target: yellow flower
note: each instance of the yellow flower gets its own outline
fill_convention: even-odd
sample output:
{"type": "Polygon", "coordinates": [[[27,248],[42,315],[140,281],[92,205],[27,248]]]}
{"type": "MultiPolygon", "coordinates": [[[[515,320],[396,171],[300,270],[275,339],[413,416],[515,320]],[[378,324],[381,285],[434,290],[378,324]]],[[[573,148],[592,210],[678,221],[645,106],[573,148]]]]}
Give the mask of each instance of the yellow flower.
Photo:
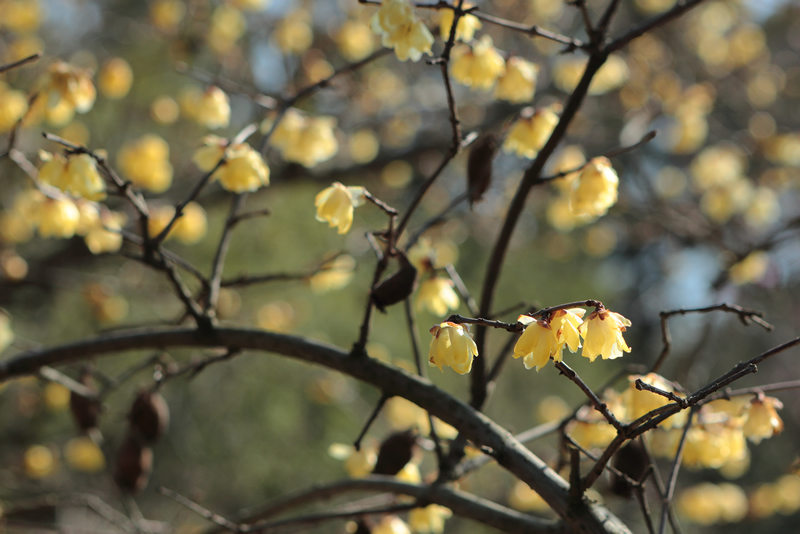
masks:
{"type": "Polygon", "coordinates": [[[47,199],[39,205],[38,216],[38,226],[40,236],[46,238],[50,237],[63,238],[68,238],[74,235],[80,221],[80,211],[73,201],[67,198],[61,198],[59,199],[47,199]]]}
{"type": "Polygon", "coordinates": [[[305,10],[301,9],[290,14],[279,23],[272,34],[280,49],[285,53],[289,53],[300,54],[309,48],[313,41],[313,32],[307,21],[309,15],[305,10]]]}
{"type": "Polygon", "coordinates": [[[197,202],[189,202],[183,209],[183,214],[176,222],[173,228],[175,236],[178,240],[185,244],[193,244],[198,242],[207,234],[207,220],[205,211],[197,202]]]}
{"type": "Polygon", "coordinates": [[[479,42],[471,48],[465,45],[461,45],[453,50],[452,57],[453,61],[451,71],[453,78],[460,83],[475,89],[489,90],[498,78],[507,72],[504,59],[497,51],[493,45],[493,41],[489,35],[484,35],[479,42]]]}
{"type": "Polygon", "coordinates": [[[92,473],[102,470],[105,466],[105,458],[100,448],[89,437],[78,437],[70,440],[65,446],[64,455],[70,467],[76,470],[92,473]]]}
{"type": "Polygon", "coordinates": [[[759,281],[765,274],[769,265],[769,255],[764,251],[759,250],[751,253],[746,257],[729,268],[729,275],[732,282],[737,285],[742,285],[759,281]]]}
{"type": "Polygon", "coordinates": [[[171,32],[175,31],[185,15],[186,7],[182,0],[156,0],[150,4],[149,13],[150,22],[159,30],[165,32],[171,32]]]}
{"type": "Polygon", "coordinates": [[[581,335],[584,339],[584,345],[582,355],[593,361],[599,354],[604,359],[614,359],[622,356],[622,351],[631,352],[630,348],[625,341],[622,334],[631,323],[628,319],[617,313],[602,309],[591,313],[580,328],[581,335]]]}
{"type": "Polygon", "coordinates": [[[13,343],[15,337],[10,325],[10,318],[5,312],[0,312],[0,353],[13,343]]]}
{"type": "Polygon", "coordinates": [[[452,516],[452,511],[446,507],[435,504],[431,504],[423,508],[415,508],[409,512],[409,526],[413,532],[421,534],[440,534],[444,532],[444,524],[446,519],[452,516]]]}
{"type": "Polygon", "coordinates": [[[315,293],[322,293],[343,288],[348,284],[354,275],[354,270],[356,266],[356,262],[354,258],[347,254],[342,254],[326,264],[322,270],[313,275],[309,280],[310,289],[315,293]]]}
{"type": "Polygon", "coordinates": [[[532,159],[546,143],[559,120],[552,106],[551,107],[539,109],[534,112],[531,108],[526,108],[522,113],[520,119],[515,122],[504,143],[503,147],[505,152],[513,152],[520,156],[532,159]]]}
{"type": "Polygon", "coordinates": [[[513,357],[517,358],[524,357],[523,362],[527,370],[535,366],[537,371],[547,363],[551,357],[557,362],[562,360],[563,346],[567,345],[571,352],[575,352],[580,346],[579,328],[582,322],[581,318],[585,312],[582,308],[572,310],[558,310],[551,315],[550,320],[536,319],[523,315],[517,320],[527,325],[515,346],[513,357]]]}
{"type": "Polygon", "coordinates": [[[20,91],[12,90],[0,82],[0,133],[4,133],[10,131],[15,125],[25,114],[28,108],[27,97],[20,91]]]}
{"type": "Polygon", "coordinates": [[[437,316],[442,317],[446,315],[448,311],[457,309],[460,303],[459,295],[453,290],[454,284],[450,279],[437,276],[426,280],[420,285],[416,300],[416,310],[426,309],[431,313],[437,316]]]}
{"type": "Polygon", "coordinates": [[[42,445],[35,445],[28,448],[25,452],[23,461],[25,472],[28,477],[36,479],[45,477],[52,473],[56,467],[56,461],[50,449],[42,445]]]}
{"type": "Polygon", "coordinates": [[[336,41],[342,55],[349,61],[355,62],[365,58],[374,51],[373,34],[368,25],[356,20],[347,20],[338,31],[336,35],[336,41]]]}
{"type": "Polygon", "coordinates": [[[224,189],[238,193],[256,190],[263,185],[269,185],[269,169],[260,154],[245,143],[228,146],[228,140],[210,134],[203,139],[204,146],[198,149],[193,156],[194,163],[202,170],[207,172],[212,170],[224,156],[226,160],[215,172],[212,176],[212,180],[219,180],[224,189]]]}
{"type": "Polygon", "coordinates": [[[49,121],[53,124],[58,125],[68,123],[74,112],[85,113],[91,109],[96,99],[96,91],[91,79],[90,71],[77,68],[65,62],[56,62],[48,68],[48,73],[45,79],[43,93],[45,97],[46,106],[45,110],[49,121]]]}
{"type": "Polygon", "coordinates": [[[219,180],[222,187],[229,191],[240,193],[247,191],[254,191],[261,187],[269,184],[270,171],[259,152],[253,149],[248,144],[244,143],[227,148],[226,154],[227,161],[211,178],[219,180]]]}
{"type": "Polygon", "coordinates": [[[219,54],[224,54],[230,52],[234,47],[237,40],[244,34],[247,24],[246,18],[239,10],[232,6],[227,4],[222,4],[216,7],[211,17],[211,22],[208,35],[208,42],[213,51],[219,54]]]}
{"type": "Polygon", "coordinates": [[[72,195],[95,201],[103,200],[106,196],[105,190],[106,186],[105,182],[98,172],[95,159],[87,154],[74,154],[69,157],[65,171],[66,177],[64,181],[66,187],[63,189],[72,195]]]}
{"type": "Polygon", "coordinates": [[[217,129],[229,126],[231,112],[229,99],[227,94],[219,88],[215,86],[210,86],[203,92],[199,93],[195,106],[193,117],[197,123],[210,129],[217,129]]]}
{"type": "Polygon", "coordinates": [[[578,216],[597,217],[604,215],[616,202],[618,197],[618,178],[608,159],[604,157],[600,157],[592,159],[580,173],[578,184],[570,196],[570,205],[573,212],[578,216]]]}
{"type": "Polygon", "coordinates": [[[315,198],[315,206],[317,210],[316,219],[321,222],[328,222],[330,227],[338,227],[338,234],[346,234],[352,226],[354,207],[360,206],[365,200],[364,187],[347,187],[336,181],[333,185],[320,192],[315,198]]]}
{"type": "Polygon", "coordinates": [[[87,247],[93,254],[110,253],[118,251],[121,247],[123,239],[120,231],[125,218],[124,214],[103,212],[96,224],[90,227],[84,238],[87,247]]]}
{"type": "Polygon", "coordinates": [[[750,408],[747,414],[747,419],[743,427],[743,433],[749,440],[756,444],[760,443],[763,439],[771,437],[782,432],[784,425],[776,410],[783,408],[783,404],[777,399],[772,397],[765,397],[761,399],[757,398],[752,400],[750,408]]]}
{"type": "Polygon", "coordinates": [[[155,193],[159,193],[168,189],[172,183],[173,169],[169,160],[169,144],[162,138],[153,134],[147,134],[136,140],[130,141],[124,144],[117,155],[117,164],[121,172],[136,185],[147,189],[155,193]]]}
{"type": "Polygon", "coordinates": [[[41,20],[41,7],[38,0],[6,0],[0,3],[0,27],[19,33],[32,32],[36,31],[39,27],[41,20]]]}
{"type": "Polygon", "coordinates": [[[449,322],[445,322],[431,328],[430,332],[434,336],[430,343],[429,356],[429,365],[438,367],[442,372],[444,366],[451,366],[458,374],[465,374],[471,370],[473,358],[478,356],[477,346],[465,328],[461,325],[449,322]]]}
{"type": "Polygon", "coordinates": [[[541,496],[532,489],[525,483],[521,481],[517,481],[508,495],[509,504],[513,509],[525,512],[532,511],[541,513],[551,511],[550,507],[541,497],[541,496]]]}
{"type": "MultiPolygon", "coordinates": [[[[611,55],[595,75],[588,89],[588,95],[599,95],[615,89],[621,86],[628,80],[630,73],[626,62],[621,56],[611,55]]],[[[571,93],[578,84],[586,68],[587,59],[572,56],[561,60],[553,68],[553,79],[556,86],[563,92],[571,93]]]]}
{"type": "Polygon", "coordinates": [[[106,98],[115,99],[121,99],[127,95],[131,87],[133,80],[133,72],[128,62],[121,58],[113,58],[104,64],[99,74],[98,83],[100,90],[106,98]]]}
{"type": "MultiPolygon", "coordinates": [[[[290,108],[284,115],[274,130],[269,142],[281,151],[281,155],[285,160],[299,163],[307,167],[312,167],[321,162],[331,158],[338,150],[338,143],[335,136],[334,129],[336,125],[336,119],[332,117],[306,117],[294,108],[290,108]]],[[[262,131],[269,131],[271,124],[269,120],[265,120],[262,124],[262,131]]]]}
{"type": "Polygon", "coordinates": [[[499,99],[506,100],[513,103],[520,103],[529,102],[533,100],[539,70],[538,66],[522,58],[514,56],[510,58],[506,63],[506,73],[499,78],[495,93],[495,97],[499,99]]]}
{"type": "MultiPolygon", "coordinates": [[[[482,27],[481,21],[473,15],[468,14],[459,18],[456,30],[456,39],[467,42],[472,40],[476,31],[482,27]]],[[[440,35],[443,40],[448,41],[449,37],[455,15],[453,10],[449,9],[440,10],[440,35]]],[[[464,2],[462,8],[465,9],[472,7],[472,3],[464,2]]]]}
{"type": "Polygon", "coordinates": [[[396,516],[392,515],[385,515],[379,524],[372,528],[372,534],[412,534],[408,526],[403,520],[396,516]]]}
{"type": "Polygon", "coordinates": [[[356,451],[353,445],[338,443],[334,443],[329,446],[328,453],[331,457],[345,462],[344,468],[347,472],[349,477],[355,479],[367,477],[371,474],[377,461],[377,451],[374,444],[368,445],[362,444],[360,450],[356,451]]]}
{"type": "Polygon", "coordinates": [[[431,54],[431,49],[434,39],[424,23],[417,18],[412,4],[407,0],[387,0],[381,3],[380,9],[373,17],[371,21],[371,27],[374,32],[382,36],[383,47],[394,48],[397,58],[403,61],[411,60],[418,61],[424,53],[431,54]]]}

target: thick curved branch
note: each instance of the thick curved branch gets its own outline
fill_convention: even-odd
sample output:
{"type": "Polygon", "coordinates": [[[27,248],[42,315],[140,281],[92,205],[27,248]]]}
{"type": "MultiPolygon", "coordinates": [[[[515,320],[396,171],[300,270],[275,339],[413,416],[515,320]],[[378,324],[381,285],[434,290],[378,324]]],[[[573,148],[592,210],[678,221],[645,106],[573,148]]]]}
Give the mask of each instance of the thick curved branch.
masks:
{"type": "Polygon", "coordinates": [[[270,352],[325,366],[376,386],[386,394],[404,397],[445,422],[458,428],[463,436],[492,453],[497,462],[533,488],[565,522],[565,526],[572,532],[608,534],[630,532],[625,525],[605,508],[585,500],[576,506],[570,501],[566,482],[506,430],[479,412],[420,377],[370,358],[351,358],[348,353],[340,348],[301,337],[250,329],[216,328],[208,330],[180,329],[135,331],[118,333],[89,340],[26,353],[0,363],[0,381],[35,373],[43,365],[57,365],[120,351],[180,347],[221,347],[270,352]]]}

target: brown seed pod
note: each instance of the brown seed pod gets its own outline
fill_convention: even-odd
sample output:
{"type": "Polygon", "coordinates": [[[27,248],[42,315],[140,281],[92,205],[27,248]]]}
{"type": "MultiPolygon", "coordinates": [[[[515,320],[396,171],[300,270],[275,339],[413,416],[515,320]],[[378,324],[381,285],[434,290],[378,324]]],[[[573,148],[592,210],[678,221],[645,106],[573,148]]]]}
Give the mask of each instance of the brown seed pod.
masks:
{"type": "Polygon", "coordinates": [[[165,400],[159,393],[145,390],[141,390],[138,394],[131,408],[129,415],[130,426],[132,431],[137,433],[147,444],[151,444],[157,441],[165,432],[169,423],[169,410],[165,400]]]}
{"type": "Polygon", "coordinates": [[[372,295],[376,306],[380,311],[385,312],[385,308],[403,301],[407,299],[415,290],[417,279],[417,271],[404,253],[398,252],[397,256],[399,265],[399,269],[380,283],[373,291],[372,295]]]}
{"type": "MultiPolygon", "coordinates": [[[[101,403],[95,399],[90,399],[72,392],[70,394],[70,409],[74,419],[79,429],[84,433],[92,433],[97,426],[97,422],[101,411],[101,403]]],[[[78,380],[91,391],[96,392],[96,388],[91,373],[84,371],[78,380]]]]}
{"type": "MultiPolygon", "coordinates": [[[[613,465],[619,471],[635,481],[639,481],[646,471],[649,465],[649,461],[647,455],[642,446],[638,441],[631,441],[617,452],[614,458],[613,465]]],[[[632,486],[627,480],[613,473],[611,475],[611,491],[617,495],[628,498],[632,496],[632,486]]]]}
{"type": "Polygon", "coordinates": [[[380,447],[377,460],[372,473],[382,475],[395,475],[401,471],[405,466],[412,459],[416,445],[417,435],[413,429],[393,434],[384,440],[380,447]]]}
{"type": "Polygon", "coordinates": [[[481,136],[474,142],[468,157],[467,172],[469,202],[471,207],[477,202],[481,200],[483,196],[491,184],[492,176],[492,162],[498,148],[498,137],[494,134],[489,133],[481,136]]]}
{"type": "Polygon", "coordinates": [[[151,449],[145,445],[133,434],[128,434],[119,449],[114,470],[114,481],[121,490],[132,493],[137,493],[143,490],[149,480],[153,464],[153,454],[151,449]]]}

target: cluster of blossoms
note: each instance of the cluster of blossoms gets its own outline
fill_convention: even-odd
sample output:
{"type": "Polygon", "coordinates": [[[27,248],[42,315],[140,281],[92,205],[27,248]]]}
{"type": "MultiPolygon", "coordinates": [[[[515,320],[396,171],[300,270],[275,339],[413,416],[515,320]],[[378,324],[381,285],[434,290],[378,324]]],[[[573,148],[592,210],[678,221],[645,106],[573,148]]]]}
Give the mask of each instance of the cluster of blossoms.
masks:
{"type": "Polygon", "coordinates": [[[4,212],[0,221],[0,239],[6,242],[15,243],[25,242],[31,239],[36,230],[42,238],[54,238],[67,239],[77,235],[82,236],[91,252],[98,254],[105,252],[115,252],[121,247],[122,237],[119,232],[125,221],[124,215],[109,211],[88,200],[69,198],[54,191],[53,197],[47,197],[38,190],[31,189],[20,192],[16,197],[10,210],[4,212]]]}
{"type": "Polygon", "coordinates": [[[566,147],[573,150],[566,150],[555,172],[564,172],[578,167],[580,171],[570,172],[556,182],[559,193],[553,200],[548,208],[547,216],[550,223],[560,231],[568,231],[577,226],[589,223],[606,214],[609,208],[617,202],[619,179],[609,160],[604,157],[594,158],[586,163],[580,150],[574,147],[566,147]]]}
{"type": "Polygon", "coordinates": [[[452,367],[458,374],[465,374],[471,370],[473,358],[478,356],[477,346],[464,326],[450,322],[445,322],[431,328],[430,332],[433,336],[429,350],[429,365],[438,367],[442,372],[444,366],[452,367]]]}
{"type": "MultiPolygon", "coordinates": [[[[181,216],[172,227],[166,237],[167,239],[174,238],[187,245],[197,243],[207,234],[207,219],[205,211],[197,202],[190,202],[183,208],[181,216]]],[[[148,234],[152,237],[159,235],[168,225],[175,215],[175,208],[171,206],[158,206],[150,209],[150,216],[148,220],[148,234]]]]}
{"type": "MultiPolygon", "coordinates": [[[[335,134],[336,118],[327,116],[313,117],[305,116],[295,109],[291,107],[283,116],[270,137],[270,144],[276,147],[286,161],[298,163],[309,168],[329,159],[338,152],[338,144],[335,134]]],[[[262,125],[262,131],[269,131],[273,123],[268,119],[262,125]]]]}
{"type": "Polygon", "coordinates": [[[495,83],[500,76],[506,73],[505,61],[495,48],[490,35],[484,35],[474,46],[460,45],[453,49],[451,58],[453,62],[451,69],[452,76],[456,81],[474,89],[488,91],[495,83]]]}
{"type": "MultiPolygon", "coordinates": [[[[681,463],[688,468],[716,469],[729,478],[736,478],[742,475],[749,466],[749,452],[746,441],[756,444],[781,432],[784,425],[776,411],[783,406],[777,399],[761,395],[734,397],[729,400],[715,400],[704,405],[695,413],[692,424],[686,433],[681,463]]],[[[659,390],[679,396],[684,395],[679,386],[654,373],[628,376],[629,387],[621,393],[611,390],[605,392],[602,399],[616,419],[624,423],[629,423],[673,401],[651,391],[637,389],[636,382],[640,381],[659,390]]],[[[616,431],[600,413],[586,406],[567,427],[567,431],[576,442],[587,449],[604,448],[617,436],[616,431]]],[[[666,458],[674,458],[688,422],[689,412],[685,410],[675,414],[662,422],[657,428],[647,434],[654,456],[666,458]]]]}
{"type": "Polygon", "coordinates": [[[40,82],[40,97],[45,102],[45,116],[48,122],[57,126],[64,125],[71,121],[75,113],[86,113],[93,107],[96,97],[96,90],[92,81],[92,71],[77,68],[67,63],[59,61],[51,65],[45,75],[40,82]]]}
{"type": "MultiPolygon", "coordinates": [[[[589,86],[588,91],[589,95],[600,95],[621,87],[629,78],[630,72],[625,59],[616,55],[611,55],[596,73],[589,86]]],[[[584,73],[588,60],[574,56],[564,57],[554,65],[552,73],[554,84],[565,93],[570,93],[574,91],[584,73]]]]}
{"type": "Polygon", "coordinates": [[[431,49],[434,39],[432,35],[425,24],[417,18],[413,4],[408,0],[387,0],[382,3],[380,8],[371,21],[371,27],[374,32],[381,36],[383,47],[393,48],[398,59],[402,61],[412,60],[417,61],[421,58],[423,53],[431,54],[431,49]]]}
{"type": "Polygon", "coordinates": [[[172,185],[173,169],[169,159],[169,144],[162,138],[154,134],[147,134],[138,139],[127,142],[120,149],[117,155],[116,161],[119,169],[125,177],[129,179],[132,183],[155,193],[160,193],[166,191],[172,185]]]}
{"type": "Polygon", "coordinates": [[[106,185],[103,179],[98,172],[95,159],[88,154],[70,154],[66,157],[59,154],[54,154],[44,151],[40,151],[40,159],[45,162],[39,171],[39,178],[40,182],[57,188],[73,196],[98,202],[106,197],[105,189],[106,185]]]}
{"type": "Polygon", "coordinates": [[[552,358],[556,362],[561,361],[563,349],[565,345],[574,353],[581,347],[581,337],[584,341],[582,355],[593,361],[598,355],[607,360],[621,357],[623,352],[631,352],[622,335],[631,322],[619,314],[600,308],[591,313],[584,323],[582,318],[586,310],[578,309],[558,310],[545,317],[538,319],[523,315],[518,320],[527,327],[515,346],[513,358],[523,357],[523,363],[527,369],[534,367],[538,370],[552,358]]]}
{"type": "Polygon", "coordinates": [[[209,172],[217,168],[210,179],[219,181],[224,189],[237,193],[253,191],[269,184],[269,169],[260,154],[247,143],[230,144],[226,139],[210,135],[203,139],[203,146],[198,149],[193,156],[192,160],[202,171],[209,172]]]}

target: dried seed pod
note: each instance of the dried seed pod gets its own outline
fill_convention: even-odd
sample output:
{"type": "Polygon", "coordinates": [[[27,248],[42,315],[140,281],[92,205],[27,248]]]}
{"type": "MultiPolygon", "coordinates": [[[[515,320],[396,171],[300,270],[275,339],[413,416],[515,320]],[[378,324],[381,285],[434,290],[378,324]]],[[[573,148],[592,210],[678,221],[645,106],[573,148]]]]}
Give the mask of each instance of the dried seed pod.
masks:
{"type": "Polygon", "coordinates": [[[492,162],[498,148],[498,139],[496,135],[491,133],[483,135],[476,140],[473,145],[468,156],[467,173],[468,184],[467,188],[471,207],[477,202],[481,200],[484,194],[488,189],[491,183],[492,177],[492,162]]]}
{"type": "Polygon", "coordinates": [[[372,295],[376,306],[380,311],[385,312],[385,308],[403,301],[407,299],[415,290],[417,279],[417,271],[404,253],[400,252],[398,254],[399,269],[394,273],[382,281],[373,291],[372,295]]]}
{"type": "Polygon", "coordinates": [[[114,481],[121,490],[132,493],[137,493],[143,490],[149,480],[153,464],[153,454],[151,449],[145,445],[134,434],[128,434],[119,449],[114,471],[114,481]]]}
{"type": "MultiPolygon", "coordinates": [[[[96,433],[97,422],[101,411],[101,403],[95,399],[90,399],[72,392],[70,394],[70,410],[77,425],[81,432],[89,434],[96,433]]],[[[96,389],[93,378],[90,372],[84,371],[78,380],[91,391],[96,392],[96,389]]]]}
{"type": "MultiPolygon", "coordinates": [[[[617,452],[614,458],[613,465],[619,471],[635,481],[639,481],[645,473],[649,465],[649,461],[646,453],[641,444],[637,441],[631,441],[617,452]]],[[[611,491],[617,495],[628,498],[632,496],[632,486],[627,480],[613,473],[611,475],[611,491]]]]}
{"type": "Polygon", "coordinates": [[[393,434],[383,441],[380,447],[377,460],[372,473],[380,475],[395,475],[401,471],[412,458],[416,444],[417,436],[413,429],[393,434]]]}
{"type": "Polygon", "coordinates": [[[159,393],[145,390],[141,390],[138,394],[131,408],[129,415],[131,430],[137,432],[146,443],[151,444],[155,442],[163,435],[167,428],[169,423],[169,410],[165,400],[159,393]]]}

